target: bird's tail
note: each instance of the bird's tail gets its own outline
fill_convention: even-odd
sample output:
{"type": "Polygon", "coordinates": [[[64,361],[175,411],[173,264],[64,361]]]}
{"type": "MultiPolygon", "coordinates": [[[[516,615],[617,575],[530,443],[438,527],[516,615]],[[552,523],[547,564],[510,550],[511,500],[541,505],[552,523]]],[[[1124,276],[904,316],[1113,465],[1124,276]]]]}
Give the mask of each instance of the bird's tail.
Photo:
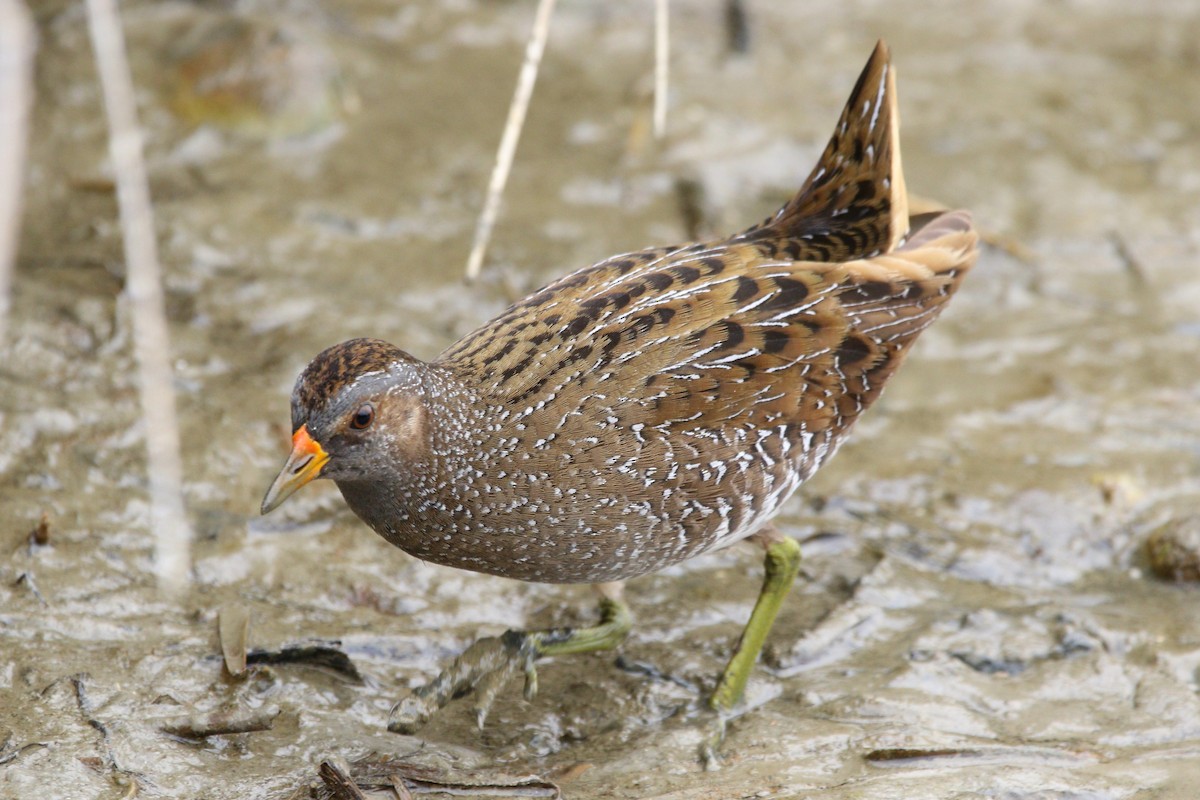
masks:
{"type": "Polygon", "coordinates": [[[901,163],[895,76],[886,44],[880,40],[863,70],[819,161],[796,195],[776,215],[742,234],[739,238],[761,242],[775,238],[787,255],[797,260],[830,261],[869,257],[896,249],[909,231],[907,196],[901,163]]]}

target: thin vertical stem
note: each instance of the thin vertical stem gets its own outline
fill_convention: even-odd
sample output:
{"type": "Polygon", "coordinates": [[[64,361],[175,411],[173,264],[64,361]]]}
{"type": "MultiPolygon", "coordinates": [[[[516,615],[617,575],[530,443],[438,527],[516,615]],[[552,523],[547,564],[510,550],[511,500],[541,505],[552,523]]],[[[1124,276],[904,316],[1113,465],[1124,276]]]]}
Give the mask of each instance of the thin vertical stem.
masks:
{"type": "Polygon", "coordinates": [[[656,7],[655,22],[655,86],[653,124],[655,138],[662,138],[665,133],[669,78],[669,0],[655,0],[656,7]]]}
{"type": "Polygon", "coordinates": [[[35,33],[27,8],[18,0],[0,0],[0,348],[6,342],[8,316],[11,305],[11,288],[20,226],[29,116],[32,100],[32,70],[35,47],[35,33]]]}
{"type": "Polygon", "coordinates": [[[466,277],[468,281],[478,279],[484,257],[498,213],[502,196],[511,168],[536,80],[546,42],[555,0],[540,0],[532,32],[526,47],[525,57],[519,76],[489,184],[484,206],[477,224],[474,240],[466,268],[466,277]]]}
{"type": "Polygon", "coordinates": [[[114,169],[127,270],[126,290],[133,320],[134,348],[138,367],[140,398],[146,433],[152,530],[155,536],[155,566],[160,585],[171,592],[182,589],[189,577],[191,530],[185,514],[182,490],[182,470],[169,345],[169,336],[141,134],[137,120],[134,91],[115,0],[87,0],[89,26],[102,87],[109,126],[110,155],[114,169]]]}

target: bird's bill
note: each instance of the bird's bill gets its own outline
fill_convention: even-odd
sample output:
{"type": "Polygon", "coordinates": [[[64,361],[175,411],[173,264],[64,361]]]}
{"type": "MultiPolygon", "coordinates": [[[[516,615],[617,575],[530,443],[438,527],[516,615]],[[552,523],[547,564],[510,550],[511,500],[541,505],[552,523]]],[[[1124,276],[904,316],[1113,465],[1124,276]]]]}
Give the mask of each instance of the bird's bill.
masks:
{"type": "Polygon", "coordinates": [[[293,434],[293,449],[285,464],[266,494],[261,507],[261,513],[266,514],[284,502],[290,495],[309,482],[319,477],[324,466],[329,459],[328,455],[318,442],[311,438],[306,426],[302,426],[293,434]]]}

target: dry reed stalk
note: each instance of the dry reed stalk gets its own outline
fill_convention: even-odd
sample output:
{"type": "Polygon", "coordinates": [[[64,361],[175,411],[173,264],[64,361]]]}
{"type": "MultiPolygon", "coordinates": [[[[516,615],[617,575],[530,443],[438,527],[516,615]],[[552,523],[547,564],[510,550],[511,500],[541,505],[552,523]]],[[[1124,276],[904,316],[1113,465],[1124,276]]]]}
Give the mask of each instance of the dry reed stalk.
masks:
{"type": "Polygon", "coordinates": [[[36,45],[35,31],[27,9],[19,0],[0,0],[0,348],[6,342],[8,316],[11,305],[11,286],[16,257],[22,205],[22,194],[30,110],[33,96],[32,85],[33,57],[36,45]]]}
{"type": "Polygon", "coordinates": [[[669,0],[655,0],[656,9],[655,20],[655,87],[653,121],[654,137],[660,140],[665,134],[669,73],[669,0]]]}
{"type": "Polygon", "coordinates": [[[182,468],[169,347],[169,335],[148,183],[142,152],[142,136],[137,120],[133,85],[115,0],[87,0],[88,21],[108,117],[110,152],[116,185],[126,264],[126,292],[133,321],[134,350],[138,366],[139,392],[146,433],[152,530],[155,537],[155,567],[160,586],[172,593],[181,590],[189,579],[191,531],[185,512],[182,490],[182,468]]]}
{"type": "Polygon", "coordinates": [[[466,268],[466,280],[472,281],[478,278],[497,215],[533,91],[548,34],[550,21],[556,0],[539,0],[533,29],[527,43],[524,61],[519,76],[489,184],[484,206],[477,224],[474,240],[466,268]]]}

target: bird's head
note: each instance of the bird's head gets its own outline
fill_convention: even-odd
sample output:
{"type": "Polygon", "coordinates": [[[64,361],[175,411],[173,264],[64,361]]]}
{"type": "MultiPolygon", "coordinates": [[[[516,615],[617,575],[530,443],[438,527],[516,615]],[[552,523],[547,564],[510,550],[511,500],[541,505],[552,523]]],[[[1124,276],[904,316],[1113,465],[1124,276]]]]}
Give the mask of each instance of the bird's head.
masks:
{"type": "Polygon", "coordinates": [[[328,348],[311,361],[298,378],[291,399],[293,437],[291,455],[265,495],[261,509],[264,514],[277,507],[299,488],[317,478],[329,478],[343,483],[386,477],[391,471],[402,470],[421,459],[428,450],[427,412],[423,380],[424,363],[385,341],[364,338],[350,340],[328,348]]]}

